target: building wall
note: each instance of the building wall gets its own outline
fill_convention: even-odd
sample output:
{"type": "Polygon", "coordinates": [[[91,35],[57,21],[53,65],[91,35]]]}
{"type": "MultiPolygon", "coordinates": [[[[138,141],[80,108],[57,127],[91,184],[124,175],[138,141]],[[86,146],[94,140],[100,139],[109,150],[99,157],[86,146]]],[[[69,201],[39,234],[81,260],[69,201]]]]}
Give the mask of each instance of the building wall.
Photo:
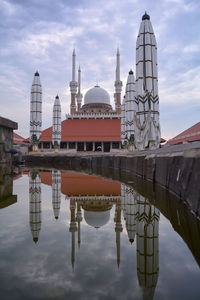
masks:
{"type": "MultiPolygon", "coordinates": [[[[10,150],[13,146],[13,130],[18,128],[18,124],[17,123],[7,119],[0,117],[0,143],[2,142],[6,143],[5,144],[6,149],[10,150]]],[[[4,148],[2,144],[0,144],[0,164],[5,163],[10,163],[11,161],[11,154],[5,152],[3,149],[4,148]]]]}

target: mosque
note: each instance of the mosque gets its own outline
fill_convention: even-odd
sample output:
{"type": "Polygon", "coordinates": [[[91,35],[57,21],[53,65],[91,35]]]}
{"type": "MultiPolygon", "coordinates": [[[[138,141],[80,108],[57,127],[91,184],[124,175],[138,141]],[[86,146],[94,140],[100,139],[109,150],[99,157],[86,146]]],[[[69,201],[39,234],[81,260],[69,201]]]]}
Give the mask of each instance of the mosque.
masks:
{"type": "Polygon", "coordinates": [[[70,114],[67,114],[65,120],[61,122],[61,108],[59,96],[56,96],[53,108],[53,119],[52,126],[42,131],[42,88],[39,73],[35,72],[31,92],[30,123],[30,139],[33,150],[55,149],[62,149],[80,151],[100,151],[109,152],[122,147],[129,146],[134,142],[134,149],[143,150],[147,148],[152,149],[159,148],[160,142],[159,105],[157,67],[157,48],[156,41],[149,15],[145,12],[142,19],[136,43],[136,77],[131,69],[128,74],[125,95],[121,103],[122,82],[120,78],[120,54],[118,48],[116,55],[116,68],[114,85],[115,89],[114,94],[115,109],[111,106],[110,97],[107,91],[98,85],[96,85],[87,91],[84,97],[84,103],[82,103],[83,96],[81,92],[81,68],[78,69],[78,81],[76,81],[76,54],[74,48],[72,56],[72,79],[69,84],[71,93],[70,114]]]}

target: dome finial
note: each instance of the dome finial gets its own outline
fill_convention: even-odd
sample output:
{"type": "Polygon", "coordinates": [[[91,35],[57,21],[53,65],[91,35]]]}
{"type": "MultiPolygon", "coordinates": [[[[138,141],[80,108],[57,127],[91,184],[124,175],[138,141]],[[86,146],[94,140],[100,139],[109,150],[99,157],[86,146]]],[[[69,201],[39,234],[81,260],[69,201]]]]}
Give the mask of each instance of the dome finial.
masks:
{"type": "Polygon", "coordinates": [[[145,12],[145,13],[142,18],[142,22],[144,20],[150,20],[150,16],[148,15],[146,11],[145,12]]]}

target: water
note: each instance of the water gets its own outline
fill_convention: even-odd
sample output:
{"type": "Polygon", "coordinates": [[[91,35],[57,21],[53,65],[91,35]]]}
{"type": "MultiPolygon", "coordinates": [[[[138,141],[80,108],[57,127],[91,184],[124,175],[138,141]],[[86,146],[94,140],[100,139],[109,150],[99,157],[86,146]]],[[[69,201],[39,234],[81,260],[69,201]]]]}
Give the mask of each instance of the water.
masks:
{"type": "Polygon", "coordinates": [[[161,214],[159,210],[131,187],[121,183],[92,176],[70,172],[51,171],[41,172],[32,169],[31,173],[25,171],[23,176],[16,177],[13,183],[13,195],[1,200],[0,219],[0,293],[1,299],[101,299],[200,299],[200,272],[199,268],[200,256],[199,240],[200,236],[199,228],[199,221],[192,216],[184,217],[184,213],[177,213],[173,225],[180,235],[173,228],[169,220],[161,214]],[[185,224],[181,225],[183,216],[185,224]]]}

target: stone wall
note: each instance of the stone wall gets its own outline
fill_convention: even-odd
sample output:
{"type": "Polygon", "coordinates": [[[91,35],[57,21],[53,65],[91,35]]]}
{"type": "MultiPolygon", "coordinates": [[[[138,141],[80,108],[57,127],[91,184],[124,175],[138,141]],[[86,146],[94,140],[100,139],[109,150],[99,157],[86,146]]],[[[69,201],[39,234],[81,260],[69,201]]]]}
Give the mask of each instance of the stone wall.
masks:
{"type": "Polygon", "coordinates": [[[134,187],[134,183],[140,179],[143,183],[144,181],[143,190],[139,190],[140,194],[145,194],[147,187],[146,183],[149,182],[153,190],[156,184],[164,188],[180,198],[184,202],[185,202],[191,211],[200,217],[200,149],[191,149],[186,151],[165,153],[161,151],[157,154],[153,154],[148,152],[132,155],[134,154],[101,154],[97,155],[93,154],[84,155],[62,154],[57,155],[53,154],[42,154],[26,156],[25,158],[28,164],[40,167],[45,166],[51,168],[59,168],[65,170],[70,170],[85,171],[91,173],[97,174],[127,183],[133,182],[133,187],[137,190],[137,186],[134,187]]]}
{"type": "MultiPolygon", "coordinates": [[[[18,128],[18,127],[17,123],[7,119],[0,117],[0,142],[5,142],[5,145],[6,149],[12,149],[13,145],[13,130],[18,128]]],[[[0,163],[10,163],[11,161],[11,154],[5,153],[4,149],[3,151],[3,146],[4,145],[0,144],[0,163]]]]}

